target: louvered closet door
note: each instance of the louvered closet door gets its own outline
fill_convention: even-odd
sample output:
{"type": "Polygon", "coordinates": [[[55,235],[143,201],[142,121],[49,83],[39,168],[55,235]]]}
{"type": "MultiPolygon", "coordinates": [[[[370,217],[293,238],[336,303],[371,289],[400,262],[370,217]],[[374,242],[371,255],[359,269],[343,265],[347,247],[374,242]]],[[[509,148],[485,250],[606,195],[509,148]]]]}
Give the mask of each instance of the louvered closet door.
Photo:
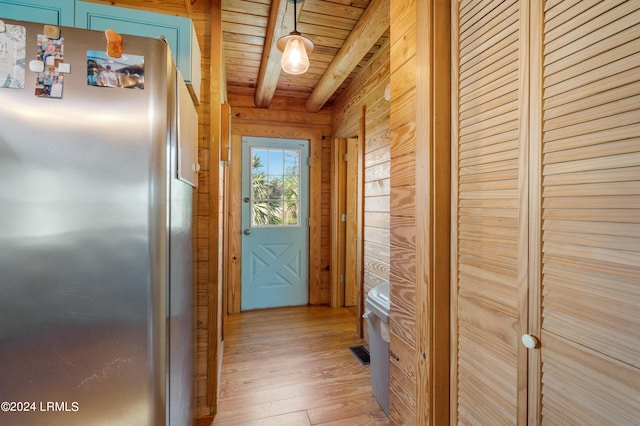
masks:
{"type": "Polygon", "coordinates": [[[640,425],[640,24],[640,2],[636,0],[623,1],[557,0],[546,2],[544,10],[544,51],[542,161],[542,324],[541,345],[542,367],[541,410],[543,424],[640,425]]]}
{"type": "Polygon", "coordinates": [[[458,170],[457,183],[454,187],[454,218],[453,243],[454,271],[453,302],[454,318],[453,331],[454,375],[452,383],[453,421],[462,424],[502,425],[526,421],[526,352],[519,342],[520,336],[526,328],[526,240],[522,235],[526,228],[526,148],[522,116],[528,110],[520,107],[524,103],[522,41],[521,15],[520,1],[455,1],[452,26],[454,30],[454,89],[453,143],[457,150],[453,155],[453,170],[458,170]]]}

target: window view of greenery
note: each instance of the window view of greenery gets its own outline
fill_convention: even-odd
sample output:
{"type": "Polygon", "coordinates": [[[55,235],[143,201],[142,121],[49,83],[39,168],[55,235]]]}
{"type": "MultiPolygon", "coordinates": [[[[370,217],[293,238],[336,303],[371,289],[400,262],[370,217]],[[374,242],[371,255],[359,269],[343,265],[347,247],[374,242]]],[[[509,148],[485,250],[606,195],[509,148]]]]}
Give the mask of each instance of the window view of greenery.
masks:
{"type": "Polygon", "coordinates": [[[278,225],[285,226],[298,225],[299,185],[300,176],[299,172],[300,154],[298,150],[252,148],[251,154],[252,162],[251,178],[252,190],[252,226],[269,226],[278,225]]]}

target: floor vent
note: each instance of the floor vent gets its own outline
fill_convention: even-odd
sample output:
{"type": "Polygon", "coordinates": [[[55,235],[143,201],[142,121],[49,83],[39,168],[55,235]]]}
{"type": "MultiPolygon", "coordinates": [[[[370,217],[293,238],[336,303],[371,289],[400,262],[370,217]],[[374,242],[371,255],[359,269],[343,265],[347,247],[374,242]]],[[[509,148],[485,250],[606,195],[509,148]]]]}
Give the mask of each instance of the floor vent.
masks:
{"type": "Polygon", "coordinates": [[[362,365],[369,365],[370,363],[370,355],[368,350],[363,346],[353,346],[349,348],[349,349],[362,365]]]}

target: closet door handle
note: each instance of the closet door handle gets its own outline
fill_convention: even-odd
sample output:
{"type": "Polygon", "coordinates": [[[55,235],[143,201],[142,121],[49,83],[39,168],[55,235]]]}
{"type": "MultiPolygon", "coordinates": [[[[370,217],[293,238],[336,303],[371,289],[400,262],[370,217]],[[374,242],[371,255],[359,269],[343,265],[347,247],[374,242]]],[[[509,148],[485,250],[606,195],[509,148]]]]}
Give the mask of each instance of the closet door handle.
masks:
{"type": "Polygon", "coordinates": [[[535,336],[528,334],[523,334],[521,338],[522,342],[525,347],[529,349],[533,349],[539,346],[539,340],[535,336]]]}

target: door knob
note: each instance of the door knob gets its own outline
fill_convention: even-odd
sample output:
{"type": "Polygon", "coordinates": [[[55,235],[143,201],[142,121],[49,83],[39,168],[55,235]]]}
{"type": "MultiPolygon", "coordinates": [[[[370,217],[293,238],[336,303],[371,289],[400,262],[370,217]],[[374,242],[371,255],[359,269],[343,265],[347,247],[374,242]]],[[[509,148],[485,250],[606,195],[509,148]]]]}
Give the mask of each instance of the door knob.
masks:
{"type": "Polygon", "coordinates": [[[243,233],[246,235],[249,235],[251,232],[251,230],[249,229],[244,229],[243,233]]]}
{"type": "Polygon", "coordinates": [[[533,349],[537,347],[539,343],[538,339],[534,336],[529,334],[523,334],[521,338],[522,342],[525,347],[529,349],[533,349]]]}
{"type": "Polygon", "coordinates": [[[247,203],[250,201],[250,198],[248,197],[244,197],[243,200],[246,204],[247,203]]]}

